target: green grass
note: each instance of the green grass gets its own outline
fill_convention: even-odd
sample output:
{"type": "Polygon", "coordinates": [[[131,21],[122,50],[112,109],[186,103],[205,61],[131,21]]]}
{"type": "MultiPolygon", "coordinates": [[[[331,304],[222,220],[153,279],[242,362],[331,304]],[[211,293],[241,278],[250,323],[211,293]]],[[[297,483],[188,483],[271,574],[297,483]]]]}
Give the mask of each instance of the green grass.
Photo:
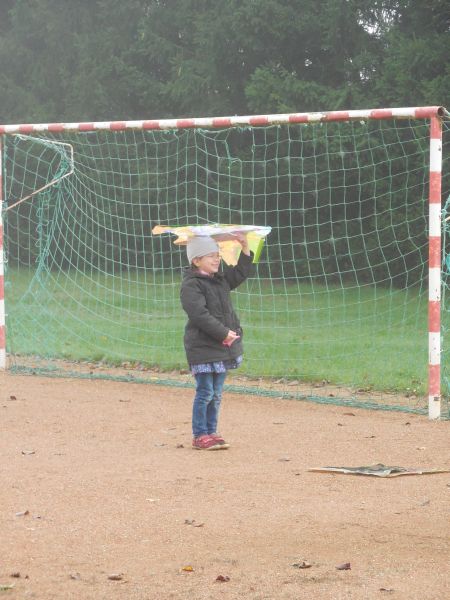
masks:
{"type": "MultiPolygon", "coordinates": [[[[424,394],[427,368],[427,298],[417,290],[393,290],[372,287],[346,288],[251,279],[233,293],[234,302],[244,327],[245,361],[239,373],[254,377],[288,378],[311,382],[327,381],[356,388],[392,391],[414,390],[424,394]]],[[[135,272],[114,276],[95,273],[85,274],[74,270],[69,272],[43,272],[37,275],[28,270],[10,270],[6,278],[7,334],[9,351],[15,354],[62,358],[71,360],[104,361],[111,364],[136,363],[168,370],[186,367],[182,338],[186,318],[179,304],[180,273],[166,272],[156,277],[135,272]]]]}

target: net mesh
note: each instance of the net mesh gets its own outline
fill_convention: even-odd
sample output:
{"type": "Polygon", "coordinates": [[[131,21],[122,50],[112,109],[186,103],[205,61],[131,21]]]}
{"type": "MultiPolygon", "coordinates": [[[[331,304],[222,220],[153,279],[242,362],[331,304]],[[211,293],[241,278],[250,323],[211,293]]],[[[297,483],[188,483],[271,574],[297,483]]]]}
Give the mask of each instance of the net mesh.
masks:
{"type": "Polygon", "coordinates": [[[234,128],[215,130],[129,130],[4,136],[5,198],[9,209],[5,215],[7,343],[9,365],[14,371],[93,376],[191,385],[183,348],[184,316],[179,301],[179,288],[186,257],[169,236],[151,236],[154,224],[243,223],[273,227],[253,276],[232,294],[244,328],[245,359],[242,367],[229,375],[229,389],[313,399],[325,402],[389,407],[422,412],[426,410],[427,352],[427,289],[429,149],[429,128],[426,122],[392,120],[234,128]]]}

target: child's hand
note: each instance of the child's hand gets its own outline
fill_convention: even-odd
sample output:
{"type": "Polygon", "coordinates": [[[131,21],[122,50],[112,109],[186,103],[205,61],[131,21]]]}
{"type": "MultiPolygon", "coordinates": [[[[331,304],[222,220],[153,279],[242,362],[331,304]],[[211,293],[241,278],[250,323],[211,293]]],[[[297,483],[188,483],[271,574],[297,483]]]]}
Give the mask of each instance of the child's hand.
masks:
{"type": "Polygon", "coordinates": [[[234,235],[241,245],[243,253],[250,256],[250,252],[247,238],[245,234],[241,233],[235,233],[234,235]]]}
{"type": "Polygon", "coordinates": [[[241,337],[234,331],[230,330],[229,331],[227,337],[223,340],[222,344],[227,346],[231,346],[233,343],[235,341],[241,337]]]}

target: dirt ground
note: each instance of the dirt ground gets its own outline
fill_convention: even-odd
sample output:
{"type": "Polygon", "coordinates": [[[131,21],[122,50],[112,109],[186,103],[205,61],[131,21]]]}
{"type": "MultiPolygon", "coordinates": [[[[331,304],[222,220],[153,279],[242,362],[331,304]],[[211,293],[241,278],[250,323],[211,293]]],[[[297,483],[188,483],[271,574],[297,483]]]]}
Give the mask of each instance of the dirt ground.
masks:
{"type": "Polygon", "coordinates": [[[279,599],[369,599],[445,600],[450,597],[450,473],[401,477],[389,479],[307,471],[313,467],[383,464],[440,469],[450,468],[450,421],[432,422],[421,416],[314,404],[290,400],[225,394],[220,429],[232,448],[214,453],[191,449],[190,418],[193,390],[140,384],[1,374],[0,497],[0,598],[52,600],[279,599]],[[344,563],[350,563],[350,569],[337,570],[344,563]]]}

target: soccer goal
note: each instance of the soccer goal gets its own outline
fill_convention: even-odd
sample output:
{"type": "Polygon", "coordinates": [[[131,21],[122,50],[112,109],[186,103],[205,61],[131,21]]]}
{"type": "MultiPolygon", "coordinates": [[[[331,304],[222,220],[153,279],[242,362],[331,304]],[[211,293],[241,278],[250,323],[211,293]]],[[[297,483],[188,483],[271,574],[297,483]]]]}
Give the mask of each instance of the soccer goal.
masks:
{"type": "Polygon", "coordinates": [[[191,386],[182,343],[185,318],[179,302],[179,288],[186,257],[169,236],[152,236],[154,225],[244,224],[272,227],[253,276],[233,294],[244,329],[245,363],[228,378],[228,390],[329,403],[428,413],[431,419],[448,416],[448,383],[445,359],[446,308],[441,301],[450,267],[441,246],[450,217],[441,214],[441,201],[448,193],[448,178],[443,180],[443,152],[449,128],[448,113],[441,107],[425,107],[233,117],[0,126],[0,153],[2,234],[0,288],[0,366],[15,372],[113,378],[181,386],[191,386]]]}

